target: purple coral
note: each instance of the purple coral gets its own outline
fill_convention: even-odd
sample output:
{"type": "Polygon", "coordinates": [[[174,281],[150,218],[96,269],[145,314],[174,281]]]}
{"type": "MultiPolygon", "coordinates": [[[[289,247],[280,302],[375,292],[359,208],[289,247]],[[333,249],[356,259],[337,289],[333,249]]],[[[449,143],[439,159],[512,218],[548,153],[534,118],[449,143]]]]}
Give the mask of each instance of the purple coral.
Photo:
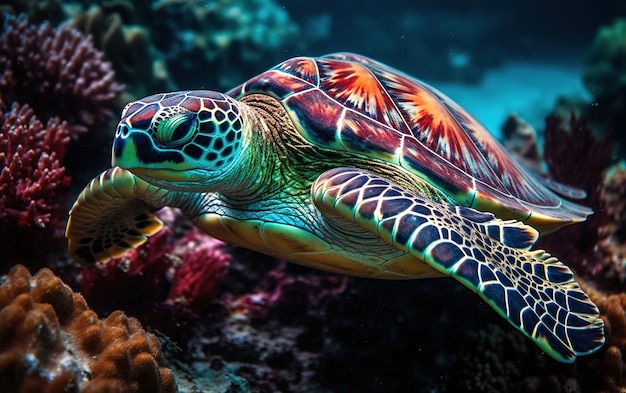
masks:
{"type": "Polygon", "coordinates": [[[0,74],[0,102],[5,105],[15,101],[31,105],[39,117],[44,119],[57,115],[68,122],[73,137],[99,121],[104,122],[112,116],[111,105],[123,88],[115,82],[111,63],[104,61],[103,54],[94,47],[91,38],[70,27],[53,28],[48,22],[38,26],[30,25],[26,17],[5,15],[0,38],[0,65],[3,70],[0,74]]]}
{"type": "MultiPolygon", "coordinates": [[[[611,161],[611,143],[606,140],[602,141],[597,139],[585,121],[572,115],[567,126],[559,116],[551,116],[546,119],[545,158],[551,177],[560,182],[580,188],[587,191],[587,198],[580,203],[592,208],[595,212],[585,222],[566,227],[549,236],[543,237],[537,242],[537,247],[546,249],[564,261],[584,278],[605,281],[607,268],[598,263],[597,245],[606,235],[602,228],[607,225],[610,219],[606,213],[605,204],[601,197],[604,172],[611,161]]],[[[611,285],[617,285],[614,281],[611,285]]]]}
{"type": "Polygon", "coordinates": [[[322,309],[324,304],[328,299],[345,291],[349,280],[347,276],[307,271],[299,274],[289,270],[289,265],[282,260],[276,268],[269,271],[260,285],[251,292],[229,299],[231,295],[226,296],[224,300],[229,300],[228,305],[232,314],[239,317],[258,319],[289,314],[295,315],[312,310],[322,309]]]}

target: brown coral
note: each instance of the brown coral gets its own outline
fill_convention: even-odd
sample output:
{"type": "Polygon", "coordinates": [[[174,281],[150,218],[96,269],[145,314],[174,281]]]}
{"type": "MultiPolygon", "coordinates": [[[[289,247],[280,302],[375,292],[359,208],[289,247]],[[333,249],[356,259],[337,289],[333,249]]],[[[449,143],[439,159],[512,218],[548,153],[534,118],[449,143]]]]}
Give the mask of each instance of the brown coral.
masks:
{"type": "Polygon", "coordinates": [[[3,70],[0,76],[0,95],[2,103],[6,105],[15,101],[31,105],[38,117],[46,119],[56,114],[69,123],[73,136],[98,122],[104,122],[110,118],[112,114],[110,107],[123,88],[115,82],[111,64],[105,61],[101,52],[95,49],[90,38],[69,27],[54,28],[48,22],[38,26],[30,24],[26,17],[5,15],[0,38],[0,62],[3,70]]]}
{"type": "Polygon", "coordinates": [[[595,378],[597,389],[593,390],[600,393],[621,393],[626,392],[625,374],[626,370],[626,365],[624,362],[624,357],[626,349],[626,294],[622,293],[608,295],[584,284],[584,289],[589,295],[591,299],[598,307],[605,324],[606,344],[604,353],[598,355],[598,361],[592,365],[597,371],[598,375],[595,378]]]}
{"type": "Polygon", "coordinates": [[[554,115],[548,116],[545,121],[545,140],[544,155],[551,177],[560,182],[580,188],[588,192],[588,198],[584,201],[593,208],[598,208],[599,191],[603,181],[603,172],[610,165],[612,148],[611,141],[607,139],[601,140],[597,138],[585,119],[572,115],[566,120],[554,115]]]}
{"type": "Polygon", "coordinates": [[[600,255],[604,256],[605,264],[610,266],[622,284],[626,282],[626,204],[625,198],[626,192],[626,167],[623,162],[613,166],[607,171],[606,180],[602,190],[602,197],[606,210],[605,214],[611,218],[610,223],[602,228],[606,236],[598,245],[600,255]]]}
{"type": "Polygon", "coordinates": [[[153,335],[146,333],[135,318],[129,318],[119,311],[113,313],[104,320],[100,320],[94,312],[88,308],[83,297],[75,293],[48,269],[42,269],[32,277],[25,267],[18,265],[1,279],[0,294],[0,392],[176,392],[176,386],[170,370],[164,367],[164,363],[157,340],[153,335]]]}

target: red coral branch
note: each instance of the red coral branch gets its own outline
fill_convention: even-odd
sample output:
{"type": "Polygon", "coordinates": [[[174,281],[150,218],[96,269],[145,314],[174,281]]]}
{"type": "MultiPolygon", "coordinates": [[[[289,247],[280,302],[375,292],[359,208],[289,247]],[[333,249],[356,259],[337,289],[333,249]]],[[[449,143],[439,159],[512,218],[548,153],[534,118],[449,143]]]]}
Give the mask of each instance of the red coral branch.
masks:
{"type": "Polygon", "coordinates": [[[29,106],[14,104],[9,112],[0,115],[0,163],[1,167],[0,178],[0,227],[10,228],[15,225],[19,228],[34,227],[44,229],[54,227],[53,222],[63,214],[61,210],[70,179],[61,163],[65,152],[65,147],[69,140],[69,133],[66,123],[52,117],[44,127],[29,106]]]}
{"type": "Polygon", "coordinates": [[[168,270],[172,268],[172,260],[170,256],[172,251],[171,238],[171,232],[168,228],[164,228],[140,247],[130,251],[122,257],[115,258],[103,265],[87,267],[82,270],[80,285],[81,292],[97,312],[106,314],[119,304],[124,304],[127,312],[131,314],[140,316],[146,313],[150,313],[155,305],[165,300],[168,289],[168,270]]]}
{"type": "Polygon", "coordinates": [[[182,264],[176,271],[172,281],[172,285],[169,295],[169,299],[176,302],[188,303],[195,309],[206,307],[217,295],[219,286],[229,269],[231,259],[231,255],[224,252],[222,248],[223,242],[200,233],[198,229],[192,228],[180,242],[184,249],[176,253],[182,256],[182,264]]]}

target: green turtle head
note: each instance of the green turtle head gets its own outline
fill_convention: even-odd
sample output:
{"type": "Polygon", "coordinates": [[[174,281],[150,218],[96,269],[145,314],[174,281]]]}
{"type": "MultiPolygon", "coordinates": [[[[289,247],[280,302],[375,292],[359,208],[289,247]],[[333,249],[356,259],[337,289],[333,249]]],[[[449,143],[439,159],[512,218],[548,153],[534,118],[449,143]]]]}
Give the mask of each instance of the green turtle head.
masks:
{"type": "Polygon", "coordinates": [[[113,146],[112,165],[128,169],[135,173],[171,183],[194,184],[200,187],[206,183],[213,182],[227,174],[241,155],[243,120],[236,100],[223,94],[209,91],[182,91],[173,93],[153,95],[128,104],[122,112],[122,118],[116,130],[113,146]]]}

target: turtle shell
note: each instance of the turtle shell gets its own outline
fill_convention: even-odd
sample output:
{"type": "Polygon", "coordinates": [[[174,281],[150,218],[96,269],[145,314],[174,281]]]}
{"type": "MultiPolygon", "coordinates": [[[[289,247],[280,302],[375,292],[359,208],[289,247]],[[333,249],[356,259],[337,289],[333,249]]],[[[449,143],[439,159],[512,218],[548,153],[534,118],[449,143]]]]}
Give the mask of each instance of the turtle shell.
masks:
{"type": "Polygon", "coordinates": [[[460,205],[491,212],[502,218],[514,218],[525,222],[545,232],[554,230],[566,224],[583,220],[592,212],[587,208],[563,199],[552,190],[575,195],[576,190],[539,177],[521,167],[477,120],[454,101],[430,85],[374,60],[350,53],[338,53],[317,58],[299,57],[287,60],[227,93],[236,98],[255,93],[269,94],[282,102],[299,132],[310,142],[323,147],[373,157],[372,166],[378,159],[392,163],[412,173],[444,192],[460,205]]]}

